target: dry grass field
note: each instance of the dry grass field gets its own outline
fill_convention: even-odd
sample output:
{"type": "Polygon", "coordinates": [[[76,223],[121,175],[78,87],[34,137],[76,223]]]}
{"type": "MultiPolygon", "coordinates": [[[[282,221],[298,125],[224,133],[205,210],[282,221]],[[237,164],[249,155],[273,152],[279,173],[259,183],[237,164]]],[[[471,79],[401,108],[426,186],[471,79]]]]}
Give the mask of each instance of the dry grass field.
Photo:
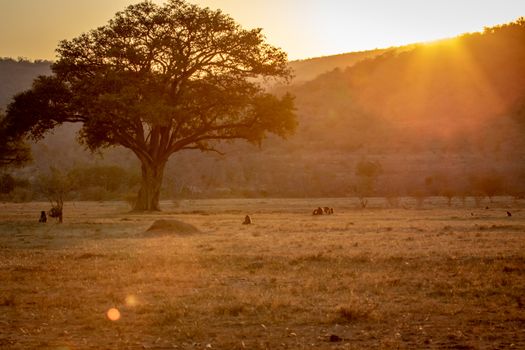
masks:
{"type": "Polygon", "coordinates": [[[65,224],[38,224],[39,211],[48,208],[48,203],[0,204],[0,349],[308,349],[525,349],[525,203],[499,197],[496,202],[476,209],[471,202],[450,208],[440,201],[428,201],[421,210],[408,203],[404,209],[385,209],[379,199],[366,210],[356,209],[357,201],[349,199],[278,200],[274,199],[232,200],[200,200],[163,203],[163,212],[152,214],[132,214],[124,203],[65,203],[65,224]],[[177,219],[196,226],[202,233],[186,235],[169,232],[145,235],[147,229],[157,219],[177,219]],[[335,207],[335,215],[312,216],[310,211],[318,205],[335,207]],[[252,215],[253,225],[240,225],[246,213],[252,215]]]}

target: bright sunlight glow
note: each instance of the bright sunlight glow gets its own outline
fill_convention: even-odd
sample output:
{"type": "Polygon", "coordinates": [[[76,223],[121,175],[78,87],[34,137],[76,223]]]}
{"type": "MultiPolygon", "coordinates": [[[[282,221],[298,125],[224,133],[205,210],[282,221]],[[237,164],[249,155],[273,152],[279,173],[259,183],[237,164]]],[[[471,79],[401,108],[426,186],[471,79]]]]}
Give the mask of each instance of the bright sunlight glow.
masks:
{"type": "MultiPolygon", "coordinates": [[[[249,0],[187,0],[198,5],[223,10],[246,28],[262,27],[269,42],[284,49],[291,59],[297,59],[394,46],[455,36],[466,32],[481,31],[483,27],[510,22],[525,14],[525,1],[519,0],[396,0],[249,0]]],[[[60,40],[73,38],[84,32],[105,24],[114,13],[139,0],[99,0],[81,1],[59,0],[19,0],[15,1],[0,1],[0,57],[25,57],[33,59],[55,59],[54,50],[60,40]]],[[[157,4],[163,0],[155,0],[157,4]]]]}

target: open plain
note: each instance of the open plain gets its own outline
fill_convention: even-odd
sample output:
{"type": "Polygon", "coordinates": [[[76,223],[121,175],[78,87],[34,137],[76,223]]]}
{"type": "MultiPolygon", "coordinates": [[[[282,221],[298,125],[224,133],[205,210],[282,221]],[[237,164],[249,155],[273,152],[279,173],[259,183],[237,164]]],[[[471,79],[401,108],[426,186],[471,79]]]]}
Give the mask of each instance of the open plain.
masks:
{"type": "Polygon", "coordinates": [[[48,209],[48,203],[0,203],[0,348],[5,349],[322,349],[500,349],[525,348],[525,202],[499,197],[476,208],[473,200],[448,206],[439,197],[427,200],[419,210],[409,199],[403,199],[400,208],[390,208],[380,199],[370,200],[370,208],[360,210],[355,199],[289,199],[189,200],[162,203],[163,211],[153,214],[134,214],[124,202],[67,202],[63,224],[37,222],[40,211],[48,209]],[[182,220],[197,227],[201,233],[179,234],[169,230],[144,234],[155,220],[182,220]],[[334,207],[334,215],[311,216],[312,208],[326,205],[334,207]],[[241,225],[245,214],[252,215],[253,225],[241,225]]]}

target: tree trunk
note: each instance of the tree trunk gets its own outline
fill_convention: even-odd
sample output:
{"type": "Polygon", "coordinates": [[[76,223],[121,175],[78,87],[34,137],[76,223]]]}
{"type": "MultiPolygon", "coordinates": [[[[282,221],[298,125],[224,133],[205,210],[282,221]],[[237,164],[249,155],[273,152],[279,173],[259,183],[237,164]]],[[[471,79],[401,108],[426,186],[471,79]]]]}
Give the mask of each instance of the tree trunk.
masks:
{"type": "Polygon", "coordinates": [[[138,196],[134,206],[134,211],[160,211],[159,202],[161,183],[162,185],[163,174],[165,166],[165,162],[158,164],[149,164],[143,162],[141,167],[142,173],[141,187],[138,193],[138,196]]]}

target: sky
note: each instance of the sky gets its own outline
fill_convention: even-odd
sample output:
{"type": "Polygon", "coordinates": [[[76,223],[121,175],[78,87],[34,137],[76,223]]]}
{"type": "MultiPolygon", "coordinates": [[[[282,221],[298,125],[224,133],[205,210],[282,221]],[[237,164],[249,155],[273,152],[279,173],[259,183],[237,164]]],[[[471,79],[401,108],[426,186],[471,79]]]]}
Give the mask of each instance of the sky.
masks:
{"type": "MultiPolygon", "coordinates": [[[[271,45],[280,47],[288,53],[290,59],[301,59],[370,49],[387,47],[451,37],[462,33],[480,31],[485,27],[509,22],[525,16],[525,0],[187,0],[199,5],[216,9],[220,8],[247,29],[260,27],[271,45]]],[[[118,11],[139,0],[0,0],[0,57],[22,57],[32,59],[55,59],[55,49],[60,40],[73,38],[82,33],[103,25],[118,11]]],[[[160,4],[165,0],[152,0],[160,4]]]]}

